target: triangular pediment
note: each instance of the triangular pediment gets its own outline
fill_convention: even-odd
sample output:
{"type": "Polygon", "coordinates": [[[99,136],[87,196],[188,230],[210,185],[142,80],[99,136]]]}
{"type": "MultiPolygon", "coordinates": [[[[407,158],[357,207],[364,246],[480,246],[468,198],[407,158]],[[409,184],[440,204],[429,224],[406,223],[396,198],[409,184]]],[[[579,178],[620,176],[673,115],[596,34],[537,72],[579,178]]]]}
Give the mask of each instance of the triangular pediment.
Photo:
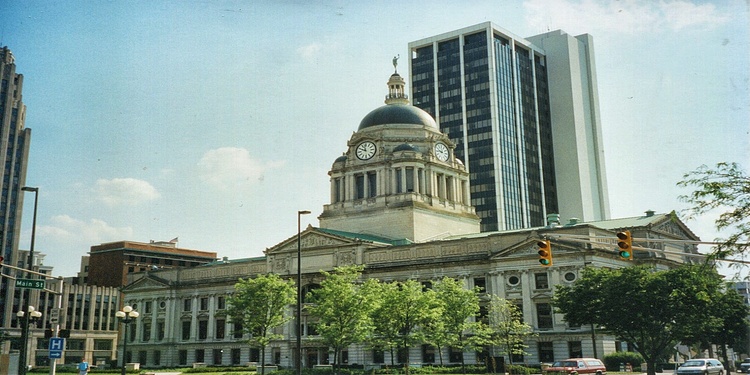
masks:
{"type": "Polygon", "coordinates": [[[304,231],[300,233],[299,240],[299,245],[297,235],[295,235],[270,248],[265,251],[266,255],[290,252],[296,252],[299,246],[301,250],[312,248],[329,247],[336,247],[344,245],[357,244],[359,240],[336,235],[318,230],[312,226],[308,226],[304,231]]]}
{"type": "Polygon", "coordinates": [[[653,225],[652,230],[656,232],[660,232],[670,236],[673,236],[689,240],[699,240],[699,237],[694,234],[674,213],[666,219],[656,223],[653,225]]]}
{"type": "Polygon", "coordinates": [[[127,291],[128,292],[143,291],[156,289],[160,289],[164,288],[169,287],[169,282],[166,280],[147,274],[145,276],[127,285],[122,288],[123,292],[127,291]]]}

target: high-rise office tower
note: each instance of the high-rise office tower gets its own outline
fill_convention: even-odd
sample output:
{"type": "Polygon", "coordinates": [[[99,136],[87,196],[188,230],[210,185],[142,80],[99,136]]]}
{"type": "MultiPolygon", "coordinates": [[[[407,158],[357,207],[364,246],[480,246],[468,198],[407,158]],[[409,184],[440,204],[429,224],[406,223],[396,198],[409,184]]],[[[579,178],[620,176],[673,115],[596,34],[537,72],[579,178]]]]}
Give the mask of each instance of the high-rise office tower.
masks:
{"type": "MultiPolygon", "coordinates": [[[[4,258],[3,263],[14,265],[21,265],[25,267],[26,262],[20,259],[17,251],[21,224],[21,216],[23,205],[21,190],[25,183],[26,171],[31,134],[31,130],[24,128],[25,113],[26,108],[22,101],[23,76],[17,73],[13,55],[7,47],[1,47],[0,52],[0,75],[2,79],[0,87],[0,159],[3,167],[0,173],[2,188],[0,199],[0,253],[4,258]]],[[[0,281],[0,305],[3,313],[0,317],[0,327],[8,327],[18,306],[19,302],[13,298],[13,289],[10,278],[2,277],[0,281]]]]}
{"type": "Polygon", "coordinates": [[[457,144],[454,154],[464,161],[470,174],[471,201],[481,219],[481,231],[505,230],[546,225],[546,215],[559,213],[565,220],[575,218],[587,221],[608,219],[609,215],[592,38],[586,34],[576,37],[557,31],[523,39],[487,21],[481,24],[409,43],[411,91],[413,105],[423,109],[435,117],[441,129],[457,144]]]}

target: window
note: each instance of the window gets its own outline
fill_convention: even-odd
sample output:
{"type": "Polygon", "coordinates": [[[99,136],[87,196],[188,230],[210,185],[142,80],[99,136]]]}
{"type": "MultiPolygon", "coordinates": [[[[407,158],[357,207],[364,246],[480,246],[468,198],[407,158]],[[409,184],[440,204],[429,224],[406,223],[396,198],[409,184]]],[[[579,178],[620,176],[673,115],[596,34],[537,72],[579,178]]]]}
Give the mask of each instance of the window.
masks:
{"type": "Polygon", "coordinates": [[[507,277],[507,284],[510,286],[514,287],[519,285],[521,281],[519,277],[515,275],[514,275],[507,277]]]}
{"type": "Polygon", "coordinates": [[[187,350],[179,350],[178,353],[178,361],[179,365],[187,365],[187,350]]]}
{"type": "MultiPolygon", "coordinates": [[[[100,339],[94,339],[94,350],[111,350],[113,345],[112,344],[112,340],[100,339]]],[[[45,349],[47,348],[46,346],[45,349]]]]}
{"type": "Polygon", "coordinates": [[[239,365],[241,361],[241,349],[237,348],[233,348],[232,350],[231,348],[231,364],[234,365],[239,365]]]}
{"type": "Polygon", "coordinates": [[[164,339],[165,333],[165,322],[163,321],[159,321],[157,322],[156,331],[156,337],[158,341],[160,341],[164,339]]]}
{"type": "Polygon", "coordinates": [[[380,364],[385,362],[384,351],[380,350],[373,350],[372,354],[373,358],[371,362],[380,364]]]}
{"type": "Polygon", "coordinates": [[[564,280],[567,282],[572,282],[576,280],[576,274],[573,272],[568,272],[564,274],[564,280]]]}
{"type": "Polygon", "coordinates": [[[217,309],[222,310],[226,308],[226,299],[224,296],[220,296],[218,297],[217,298],[217,309]]]}
{"type": "Polygon", "coordinates": [[[195,362],[202,363],[205,361],[205,350],[203,349],[196,349],[195,352],[195,362]]]}
{"type": "Polygon", "coordinates": [[[216,321],[216,325],[215,329],[216,335],[215,334],[216,339],[224,339],[225,335],[225,331],[226,321],[223,319],[217,319],[216,321]]]}
{"type": "Polygon", "coordinates": [[[182,321],[182,340],[188,340],[190,339],[191,331],[191,321],[182,321]]]}
{"type": "Polygon", "coordinates": [[[152,306],[152,302],[150,301],[146,301],[144,304],[144,314],[146,314],[151,313],[152,306]]]}
{"type": "Polygon", "coordinates": [[[572,358],[579,358],[583,357],[582,346],[581,341],[569,341],[568,343],[569,357],[572,358]]]}
{"type": "Polygon", "coordinates": [[[486,280],[484,277],[480,277],[478,278],[474,278],[474,284],[475,288],[478,288],[480,293],[486,293],[486,280]]]}
{"type": "Polygon", "coordinates": [[[374,172],[369,172],[367,173],[368,193],[368,197],[375,197],[377,193],[377,182],[376,173],[374,172]]]}
{"type": "Polygon", "coordinates": [[[463,353],[460,349],[451,347],[449,349],[449,361],[452,362],[461,362],[463,357],[463,353]]]}
{"type": "Polygon", "coordinates": [[[243,330],[242,323],[240,322],[233,322],[233,332],[232,334],[234,339],[241,339],[243,336],[243,330]]]}
{"type": "Polygon", "coordinates": [[[535,278],[535,283],[536,289],[549,289],[548,276],[546,272],[544,273],[536,273],[534,274],[535,278]]]}
{"type": "Polygon", "coordinates": [[[161,351],[157,350],[153,352],[153,359],[154,365],[160,365],[161,355],[161,351]]]}
{"type": "Polygon", "coordinates": [[[198,329],[198,338],[199,340],[203,340],[207,339],[208,327],[208,321],[206,320],[201,320],[197,323],[199,324],[198,329]]]}
{"type": "Polygon", "coordinates": [[[221,349],[213,349],[213,363],[214,365],[218,365],[222,364],[223,350],[221,349]]]}
{"type": "Polygon", "coordinates": [[[147,352],[145,351],[139,351],[138,353],[139,363],[146,364],[147,362],[147,352]]]}
{"type": "Polygon", "coordinates": [[[190,299],[184,299],[183,302],[183,311],[184,311],[188,312],[192,310],[192,300],[190,299]]]}
{"type": "Polygon", "coordinates": [[[540,329],[549,329],[553,328],[553,324],[551,304],[547,303],[539,303],[536,305],[537,315],[537,327],[540,329]]]}
{"type": "Polygon", "coordinates": [[[434,363],[435,361],[435,347],[434,347],[430,345],[422,345],[422,362],[425,363],[434,363]]]}
{"type": "Polygon", "coordinates": [[[151,323],[143,323],[142,328],[142,342],[146,342],[150,341],[151,337],[151,323]]]}
{"type": "Polygon", "coordinates": [[[260,362],[260,352],[259,348],[251,348],[250,351],[250,361],[253,362],[260,362]]]}
{"type": "Polygon", "coordinates": [[[208,310],[208,305],[209,299],[206,297],[202,297],[204,298],[200,298],[200,309],[201,311],[205,311],[208,310]]]}
{"type": "Polygon", "coordinates": [[[356,192],[356,199],[363,199],[365,196],[365,191],[364,193],[365,185],[365,179],[363,174],[357,174],[356,176],[355,174],[356,192]]]}
{"type": "Polygon", "coordinates": [[[554,362],[553,342],[538,342],[538,354],[540,362],[554,362]]]}

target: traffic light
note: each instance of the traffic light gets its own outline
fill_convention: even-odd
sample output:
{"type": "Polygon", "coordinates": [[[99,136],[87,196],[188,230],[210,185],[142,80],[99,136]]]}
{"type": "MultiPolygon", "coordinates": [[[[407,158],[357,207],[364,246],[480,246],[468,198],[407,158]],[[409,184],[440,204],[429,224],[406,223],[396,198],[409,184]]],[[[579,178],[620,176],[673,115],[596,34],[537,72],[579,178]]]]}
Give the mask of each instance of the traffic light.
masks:
{"type": "Polygon", "coordinates": [[[549,240],[541,240],[537,242],[539,258],[540,265],[547,267],[552,265],[552,254],[550,242],[549,240]]]}
{"type": "Polygon", "coordinates": [[[630,231],[626,230],[617,233],[616,235],[618,238],[619,256],[623,259],[629,260],[633,260],[632,238],[630,231]]]}

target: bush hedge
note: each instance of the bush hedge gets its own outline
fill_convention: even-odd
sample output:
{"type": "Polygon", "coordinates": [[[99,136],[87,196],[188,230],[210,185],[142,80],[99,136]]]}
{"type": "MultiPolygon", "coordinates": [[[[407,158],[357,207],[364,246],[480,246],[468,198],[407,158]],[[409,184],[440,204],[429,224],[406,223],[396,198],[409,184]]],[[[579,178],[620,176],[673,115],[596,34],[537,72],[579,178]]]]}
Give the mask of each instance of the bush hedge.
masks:
{"type": "Polygon", "coordinates": [[[631,364],[634,370],[637,369],[640,371],[640,367],[644,360],[642,356],[639,353],[623,351],[624,352],[616,352],[608,354],[603,357],[603,361],[608,371],[616,372],[620,371],[620,366],[629,363],[631,364]]]}

